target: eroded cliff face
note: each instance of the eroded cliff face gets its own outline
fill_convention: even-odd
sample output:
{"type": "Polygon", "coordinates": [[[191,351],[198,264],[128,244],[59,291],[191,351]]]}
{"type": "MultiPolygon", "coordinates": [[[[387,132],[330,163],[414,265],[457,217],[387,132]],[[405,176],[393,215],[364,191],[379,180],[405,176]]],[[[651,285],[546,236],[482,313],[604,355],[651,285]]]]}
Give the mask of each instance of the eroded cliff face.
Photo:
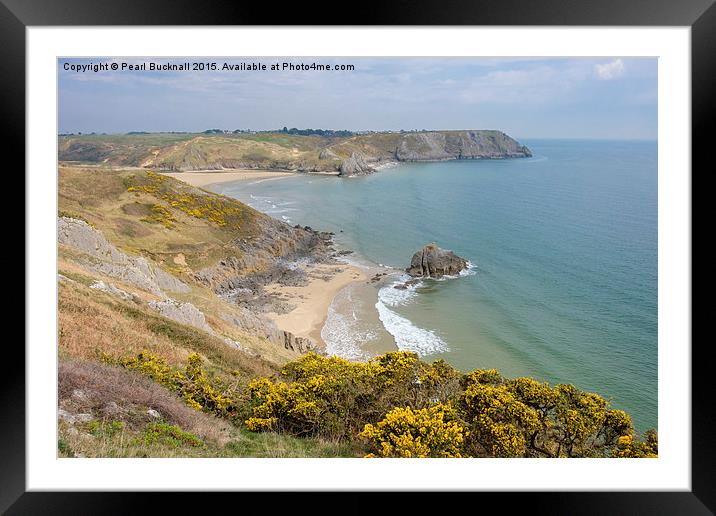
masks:
{"type": "Polygon", "coordinates": [[[459,159],[496,159],[526,157],[531,156],[531,152],[527,148],[505,134],[497,131],[448,131],[444,132],[407,133],[401,140],[395,151],[395,158],[399,161],[425,161],[459,159]]]}
{"type": "MultiPolygon", "coordinates": [[[[116,279],[141,291],[149,293],[159,298],[146,301],[142,297],[100,280],[90,284],[90,289],[99,290],[137,305],[145,306],[172,320],[198,329],[223,339],[227,345],[252,353],[234,340],[223,335],[209,324],[204,313],[191,303],[178,301],[169,295],[190,293],[190,286],[143,257],[131,256],[118,249],[105,238],[103,234],[82,220],[61,216],[58,220],[58,242],[60,249],[71,253],[73,263],[85,271],[116,279]]],[[[231,313],[220,314],[220,318],[247,334],[263,338],[290,351],[301,353],[318,350],[315,342],[308,338],[297,336],[290,332],[282,330],[273,322],[258,311],[239,305],[231,308],[231,313]]],[[[242,278],[250,280],[251,275],[245,276],[243,264],[236,263],[234,268],[228,267],[224,270],[209,268],[196,274],[197,278],[212,286],[217,295],[231,287],[232,282],[242,278]]],[[[318,233],[302,229],[296,234],[306,233],[320,240],[314,242],[311,237],[297,243],[292,252],[318,252],[317,246],[323,246],[318,233]]],[[[276,258],[272,260],[267,253],[263,270],[274,270],[276,258]]],[[[266,283],[273,281],[273,275],[263,274],[266,283]]],[[[74,281],[61,275],[59,281],[74,281]]],[[[257,290],[262,284],[256,283],[257,290]]]]}
{"type": "Polygon", "coordinates": [[[361,144],[361,153],[353,152],[350,157],[344,160],[340,167],[340,176],[363,175],[374,172],[375,168],[371,165],[378,162],[411,162],[474,159],[500,159],[528,157],[532,155],[529,149],[504,133],[497,131],[436,131],[409,133],[389,133],[370,135],[354,140],[351,145],[361,144]]]}
{"type": "Polygon", "coordinates": [[[82,253],[78,260],[84,266],[98,273],[115,278],[162,297],[166,297],[165,292],[173,292],[186,293],[191,289],[188,285],[150,262],[145,257],[137,256],[130,256],[118,249],[105,238],[103,234],[82,220],[62,216],[58,218],[57,225],[58,244],[68,246],[82,253]]]}
{"type": "Polygon", "coordinates": [[[228,294],[233,290],[264,285],[274,282],[291,273],[288,263],[303,258],[318,262],[329,260],[334,250],[332,246],[332,234],[316,231],[309,227],[291,226],[265,216],[260,221],[261,231],[250,239],[238,238],[225,246],[225,256],[215,264],[197,271],[193,275],[194,279],[211,288],[218,294],[228,294]]]}

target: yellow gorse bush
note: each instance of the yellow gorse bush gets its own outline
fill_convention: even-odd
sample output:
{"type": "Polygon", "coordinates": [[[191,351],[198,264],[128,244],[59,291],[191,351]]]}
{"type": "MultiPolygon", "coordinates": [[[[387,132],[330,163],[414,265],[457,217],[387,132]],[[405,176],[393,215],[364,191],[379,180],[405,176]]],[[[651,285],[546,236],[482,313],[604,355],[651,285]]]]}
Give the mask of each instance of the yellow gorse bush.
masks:
{"type": "Polygon", "coordinates": [[[231,397],[222,392],[222,386],[217,381],[208,379],[203,370],[201,357],[196,353],[191,353],[188,358],[186,367],[183,371],[170,366],[160,358],[144,350],[135,356],[122,359],[115,361],[105,356],[105,361],[116,363],[128,369],[136,370],[148,376],[158,383],[179,394],[189,406],[197,410],[201,410],[225,417],[231,417],[236,410],[236,403],[231,397]]]}
{"type": "Polygon", "coordinates": [[[538,413],[521,401],[504,385],[494,385],[479,383],[471,383],[464,392],[461,399],[466,419],[473,429],[474,443],[484,450],[489,456],[504,457],[524,456],[527,442],[526,435],[536,431],[540,426],[540,419],[538,413]]]}
{"type": "Polygon", "coordinates": [[[251,210],[229,198],[213,195],[204,195],[200,193],[176,191],[175,186],[170,184],[167,177],[149,170],[146,174],[139,176],[135,175],[129,176],[124,180],[128,192],[143,193],[151,195],[166,202],[166,205],[156,204],[152,207],[151,214],[143,220],[150,222],[160,223],[168,228],[173,228],[176,220],[169,207],[177,209],[192,217],[206,220],[220,227],[230,226],[237,228],[241,226],[251,214],[251,210]]]}
{"type": "Polygon", "coordinates": [[[610,408],[608,401],[594,393],[584,392],[571,385],[561,384],[553,387],[530,378],[505,379],[495,369],[477,370],[463,375],[441,359],[431,364],[419,360],[416,354],[401,351],[382,355],[364,363],[310,353],[284,366],[277,378],[254,378],[244,393],[206,374],[201,356],[192,352],[184,369],[173,367],[148,352],[117,360],[105,359],[127,368],[137,370],[177,393],[192,407],[243,422],[251,432],[272,431],[300,436],[319,436],[336,440],[351,440],[374,457],[654,457],[658,454],[657,432],[647,432],[644,440],[635,434],[630,416],[623,411],[610,408]]]}
{"type": "Polygon", "coordinates": [[[337,438],[349,437],[356,434],[368,423],[379,419],[395,406],[410,403],[418,407],[429,404],[433,400],[445,400],[451,392],[451,384],[456,393],[460,374],[442,361],[433,365],[421,362],[415,353],[394,352],[379,356],[367,362],[352,362],[336,357],[323,357],[312,352],[285,366],[281,372],[281,382],[262,379],[256,380],[249,385],[252,413],[246,424],[250,430],[275,430],[298,435],[316,434],[337,438]]]}
{"type": "Polygon", "coordinates": [[[414,457],[418,458],[433,457],[461,457],[461,449],[464,439],[470,432],[458,421],[456,411],[449,404],[436,404],[425,408],[414,410],[410,407],[396,408],[387,413],[377,424],[367,424],[359,436],[367,440],[373,452],[369,457],[414,457]]]}
{"type": "Polygon", "coordinates": [[[632,435],[623,435],[618,438],[616,448],[612,454],[612,457],[629,458],[656,458],[658,455],[658,439],[657,434],[654,430],[646,431],[646,438],[642,441],[638,440],[632,435]]]}
{"type": "Polygon", "coordinates": [[[463,375],[441,360],[428,365],[412,353],[399,351],[382,355],[364,363],[352,362],[336,357],[325,357],[312,353],[286,365],[277,380],[265,378],[254,380],[249,386],[251,416],[244,422],[251,431],[275,431],[301,435],[320,435],[340,439],[360,436],[369,446],[373,456],[387,457],[466,456],[532,457],[647,456],[656,448],[635,439],[630,417],[623,411],[610,409],[606,400],[596,394],[581,391],[572,385],[563,384],[553,387],[530,378],[504,379],[496,369],[476,370],[463,375]]]}

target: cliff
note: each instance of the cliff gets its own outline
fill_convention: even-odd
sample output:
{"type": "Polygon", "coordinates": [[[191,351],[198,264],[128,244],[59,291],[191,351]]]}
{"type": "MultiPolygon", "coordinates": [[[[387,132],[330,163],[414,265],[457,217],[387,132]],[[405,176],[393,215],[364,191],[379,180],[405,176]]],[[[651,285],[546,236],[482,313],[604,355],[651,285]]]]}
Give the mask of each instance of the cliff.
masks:
{"type": "Polygon", "coordinates": [[[404,136],[396,148],[395,157],[398,161],[424,161],[462,159],[494,159],[528,157],[532,155],[529,149],[502,132],[494,131],[447,131],[443,132],[410,133],[404,136]]]}
{"type": "Polygon", "coordinates": [[[500,131],[475,130],[477,131],[436,131],[409,133],[378,133],[355,138],[333,146],[332,151],[342,153],[351,152],[351,158],[346,159],[341,166],[341,175],[359,175],[375,171],[376,169],[368,170],[364,167],[357,169],[352,166],[344,167],[345,164],[358,159],[378,165],[382,162],[409,162],[478,159],[498,159],[528,157],[532,155],[528,148],[500,131]]]}

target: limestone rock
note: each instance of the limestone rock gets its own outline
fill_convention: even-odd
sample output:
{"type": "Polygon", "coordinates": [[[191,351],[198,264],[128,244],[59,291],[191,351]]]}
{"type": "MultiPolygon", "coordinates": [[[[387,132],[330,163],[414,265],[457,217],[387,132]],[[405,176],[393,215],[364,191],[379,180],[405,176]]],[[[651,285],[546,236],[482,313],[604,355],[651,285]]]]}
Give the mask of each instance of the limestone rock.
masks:
{"type": "Polygon", "coordinates": [[[496,159],[526,157],[533,155],[529,149],[507,135],[499,131],[432,131],[404,134],[396,148],[395,157],[400,161],[427,161],[461,159],[496,159]]]}
{"type": "Polygon", "coordinates": [[[74,248],[86,254],[88,258],[85,262],[86,266],[105,275],[110,276],[158,295],[164,297],[164,290],[179,292],[187,292],[191,289],[184,283],[175,277],[149,262],[143,257],[132,257],[119,250],[106,239],[103,234],[82,220],[66,217],[58,217],[58,243],[74,248]]]}
{"type": "Polygon", "coordinates": [[[149,302],[149,306],[153,309],[157,311],[163,316],[183,324],[189,325],[213,334],[213,331],[206,321],[204,314],[191,303],[181,303],[172,299],[167,299],[162,301],[153,301],[149,302]]]}
{"type": "Polygon", "coordinates": [[[405,270],[410,275],[414,277],[439,278],[445,275],[456,275],[468,267],[468,261],[458,256],[451,251],[439,248],[434,242],[425,246],[412,256],[410,267],[405,270]]]}
{"type": "Polygon", "coordinates": [[[100,280],[101,281],[95,281],[89,288],[102,291],[107,293],[121,298],[127,300],[133,300],[138,301],[138,296],[127,292],[117,287],[110,283],[108,284],[100,280]]]}
{"type": "Polygon", "coordinates": [[[81,423],[85,423],[90,421],[94,418],[91,414],[85,413],[73,414],[61,408],[58,411],[58,419],[64,420],[69,424],[81,423]]]}
{"type": "Polygon", "coordinates": [[[362,155],[354,152],[351,157],[343,161],[340,166],[340,176],[344,176],[367,175],[372,173],[375,171],[366,161],[362,155]]]}
{"type": "Polygon", "coordinates": [[[300,337],[296,336],[290,332],[283,331],[284,348],[292,350],[301,353],[306,353],[310,351],[315,351],[316,347],[315,343],[309,338],[300,337]]]}

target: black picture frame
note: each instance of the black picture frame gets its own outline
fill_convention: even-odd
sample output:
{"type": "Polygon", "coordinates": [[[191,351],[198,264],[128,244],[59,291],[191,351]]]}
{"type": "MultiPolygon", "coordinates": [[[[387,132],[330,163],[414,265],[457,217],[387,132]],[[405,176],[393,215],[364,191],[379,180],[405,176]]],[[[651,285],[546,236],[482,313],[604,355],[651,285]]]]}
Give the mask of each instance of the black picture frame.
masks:
{"type": "MultiPolygon", "coordinates": [[[[484,0],[454,0],[446,3],[417,0],[383,3],[363,2],[347,16],[338,17],[336,4],[321,0],[308,3],[263,3],[174,0],[63,0],[0,0],[0,119],[5,129],[3,143],[7,150],[6,161],[12,161],[16,170],[25,170],[25,104],[25,29],[30,26],[135,25],[414,25],[685,26],[691,27],[692,61],[692,170],[682,171],[693,179],[696,168],[704,175],[712,169],[712,143],[708,140],[715,126],[714,95],[716,91],[716,8],[713,0],[570,0],[503,0],[495,3],[484,0]]],[[[692,347],[692,491],[678,492],[491,493],[470,494],[480,498],[480,508],[487,502],[528,504],[531,513],[568,514],[713,514],[716,510],[716,448],[713,437],[716,433],[716,408],[709,376],[709,343],[695,341],[672,344],[692,347]]],[[[115,493],[25,492],[25,357],[19,346],[13,343],[17,357],[3,357],[4,366],[0,378],[0,511],[9,514],[127,514],[137,509],[153,510],[172,501],[188,509],[186,493],[160,494],[115,493]]],[[[272,512],[317,507],[306,502],[306,493],[273,493],[269,497],[272,512]]],[[[346,493],[341,495],[340,512],[365,513],[382,503],[372,497],[369,503],[361,493],[346,493]]],[[[228,502],[227,495],[214,494],[202,504],[205,513],[228,502]]],[[[414,493],[401,509],[405,512],[424,503],[424,493],[414,493]]],[[[10,350],[10,338],[6,338],[4,354],[10,350]]],[[[17,264],[17,255],[2,261],[17,264]]],[[[15,190],[25,192],[24,182],[15,190]]],[[[331,512],[339,510],[334,504],[329,504],[331,512]]],[[[33,272],[25,268],[25,279],[33,272]]]]}

